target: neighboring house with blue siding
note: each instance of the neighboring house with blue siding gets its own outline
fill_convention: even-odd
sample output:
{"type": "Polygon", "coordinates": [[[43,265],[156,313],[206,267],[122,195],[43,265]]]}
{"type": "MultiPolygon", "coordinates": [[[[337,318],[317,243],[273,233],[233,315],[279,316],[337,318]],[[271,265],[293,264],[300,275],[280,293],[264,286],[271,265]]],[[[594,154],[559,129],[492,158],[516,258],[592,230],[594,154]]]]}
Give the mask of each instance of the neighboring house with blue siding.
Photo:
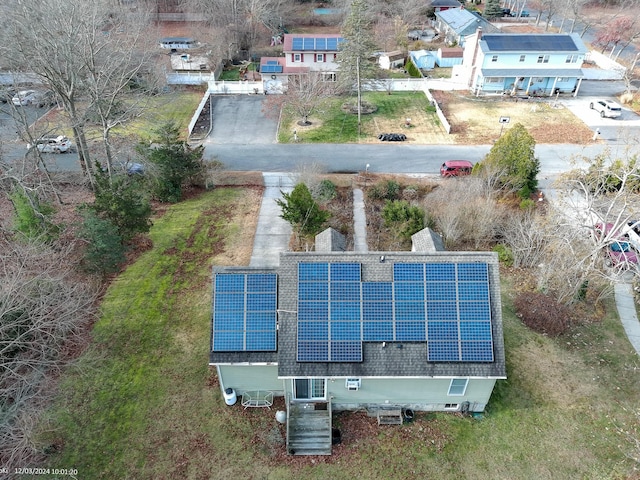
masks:
{"type": "Polygon", "coordinates": [[[456,45],[462,47],[465,45],[466,37],[474,33],[478,28],[482,28],[485,33],[499,32],[500,30],[480,15],[462,7],[455,9],[451,9],[435,12],[435,28],[443,37],[446,43],[451,46],[456,45]]]}
{"type": "Polygon", "coordinates": [[[462,67],[455,71],[459,77],[465,78],[470,90],[475,94],[499,94],[549,96],[559,93],[568,93],[577,95],[583,76],[582,65],[588,50],[578,34],[539,34],[487,33],[480,29],[466,39],[462,67]]]}
{"type": "MultiPolygon", "coordinates": [[[[409,411],[483,412],[498,379],[506,379],[498,258],[494,252],[446,252],[438,235],[426,229],[414,235],[412,252],[345,252],[338,246],[324,248],[316,241],[318,252],[282,252],[278,268],[266,269],[243,267],[215,268],[213,278],[213,308],[210,365],[216,366],[225,401],[239,398],[243,407],[270,406],[273,396],[284,396],[287,415],[287,449],[290,454],[331,454],[331,412],[365,409],[381,423],[402,423],[402,415],[409,411]]],[[[331,244],[338,245],[339,232],[328,230],[333,234],[331,244]]]]}

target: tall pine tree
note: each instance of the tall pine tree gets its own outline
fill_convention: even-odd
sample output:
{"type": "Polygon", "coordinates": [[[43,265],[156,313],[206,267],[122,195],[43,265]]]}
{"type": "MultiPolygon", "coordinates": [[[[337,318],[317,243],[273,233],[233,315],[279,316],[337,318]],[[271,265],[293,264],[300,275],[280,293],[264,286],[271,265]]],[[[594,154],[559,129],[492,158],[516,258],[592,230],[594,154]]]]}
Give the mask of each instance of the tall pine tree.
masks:
{"type": "Polygon", "coordinates": [[[340,81],[349,89],[355,86],[357,93],[358,128],[360,129],[362,104],[361,100],[362,82],[376,77],[377,65],[371,58],[376,49],[373,33],[372,23],[365,0],[352,0],[349,13],[343,22],[341,33],[344,40],[340,45],[337,61],[340,67],[339,74],[340,81]]]}
{"type": "Polygon", "coordinates": [[[486,0],[485,8],[483,15],[486,18],[491,19],[501,17],[503,11],[500,5],[500,0],[486,0]]]}

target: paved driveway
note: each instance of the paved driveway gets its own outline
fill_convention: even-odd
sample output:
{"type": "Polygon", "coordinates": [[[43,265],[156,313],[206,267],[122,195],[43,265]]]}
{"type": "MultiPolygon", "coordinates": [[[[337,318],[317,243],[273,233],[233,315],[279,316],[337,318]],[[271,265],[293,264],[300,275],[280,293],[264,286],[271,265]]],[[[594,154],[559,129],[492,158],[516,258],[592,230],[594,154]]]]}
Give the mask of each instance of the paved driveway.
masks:
{"type": "Polygon", "coordinates": [[[598,112],[590,109],[590,103],[602,99],[608,99],[617,101],[616,95],[624,91],[625,87],[623,82],[584,82],[577,97],[566,97],[560,101],[565,105],[593,131],[600,130],[599,138],[610,144],[626,144],[632,139],[638,138],[640,134],[640,116],[623,105],[623,112],[620,118],[602,118],[598,112]]]}
{"type": "Polygon", "coordinates": [[[211,135],[207,138],[206,143],[219,144],[267,144],[276,143],[277,127],[277,120],[266,117],[262,110],[262,106],[267,97],[263,95],[213,95],[212,99],[213,105],[213,129],[211,135]]]}

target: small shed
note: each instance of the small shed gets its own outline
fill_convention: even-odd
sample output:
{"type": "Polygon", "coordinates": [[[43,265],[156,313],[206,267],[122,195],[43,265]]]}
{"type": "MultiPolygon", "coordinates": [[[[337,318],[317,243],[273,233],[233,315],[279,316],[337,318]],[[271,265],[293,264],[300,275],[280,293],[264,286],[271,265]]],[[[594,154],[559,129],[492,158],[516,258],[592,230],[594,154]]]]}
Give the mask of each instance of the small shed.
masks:
{"type": "Polygon", "coordinates": [[[392,68],[399,68],[405,65],[405,56],[403,52],[399,50],[395,51],[381,53],[378,58],[378,62],[381,69],[388,70],[392,68]]]}
{"type": "Polygon", "coordinates": [[[436,55],[436,64],[440,67],[452,67],[455,65],[461,65],[463,62],[463,48],[459,47],[452,47],[450,48],[439,48],[436,55]]]}
{"type": "Polygon", "coordinates": [[[423,70],[431,69],[435,68],[436,60],[436,56],[434,52],[425,50],[409,51],[410,59],[418,69],[423,70]]]}

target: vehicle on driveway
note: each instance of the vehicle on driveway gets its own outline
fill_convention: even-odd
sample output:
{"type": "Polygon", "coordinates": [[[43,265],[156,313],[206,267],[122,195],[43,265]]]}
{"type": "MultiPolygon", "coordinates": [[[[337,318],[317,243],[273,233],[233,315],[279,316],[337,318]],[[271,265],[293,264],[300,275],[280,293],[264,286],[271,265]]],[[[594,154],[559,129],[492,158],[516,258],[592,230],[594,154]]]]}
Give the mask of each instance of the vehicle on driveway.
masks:
{"type": "Polygon", "coordinates": [[[19,106],[23,106],[30,105],[36,94],[36,90],[20,90],[13,96],[12,101],[13,105],[19,106]]]}
{"type": "MultiPolygon", "coordinates": [[[[42,153],[64,153],[68,152],[72,149],[73,143],[65,136],[60,135],[56,136],[42,136],[35,142],[35,147],[42,153]]],[[[30,149],[34,147],[34,144],[28,144],[26,148],[30,149]]]]}
{"type": "Polygon", "coordinates": [[[607,266],[620,268],[622,269],[631,267],[639,263],[638,253],[634,249],[627,233],[622,233],[631,230],[627,227],[623,227],[620,234],[613,231],[615,227],[613,223],[596,223],[594,231],[596,241],[602,241],[606,240],[606,244],[605,248],[606,258],[605,262],[607,266]]]}
{"type": "Polygon", "coordinates": [[[55,105],[55,96],[52,91],[46,90],[47,91],[27,90],[18,91],[13,97],[12,100],[13,105],[20,106],[35,106],[40,108],[55,105]]]}
{"type": "Polygon", "coordinates": [[[440,173],[441,177],[454,177],[463,176],[471,174],[472,169],[473,165],[470,161],[462,160],[448,160],[443,163],[440,168],[440,173]]]}
{"type": "Polygon", "coordinates": [[[617,103],[612,100],[599,100],[590,103],[590,109],[595,110],[599,112],[602,118],[616,118],[622,116],[622,107],[617,103]]]}

